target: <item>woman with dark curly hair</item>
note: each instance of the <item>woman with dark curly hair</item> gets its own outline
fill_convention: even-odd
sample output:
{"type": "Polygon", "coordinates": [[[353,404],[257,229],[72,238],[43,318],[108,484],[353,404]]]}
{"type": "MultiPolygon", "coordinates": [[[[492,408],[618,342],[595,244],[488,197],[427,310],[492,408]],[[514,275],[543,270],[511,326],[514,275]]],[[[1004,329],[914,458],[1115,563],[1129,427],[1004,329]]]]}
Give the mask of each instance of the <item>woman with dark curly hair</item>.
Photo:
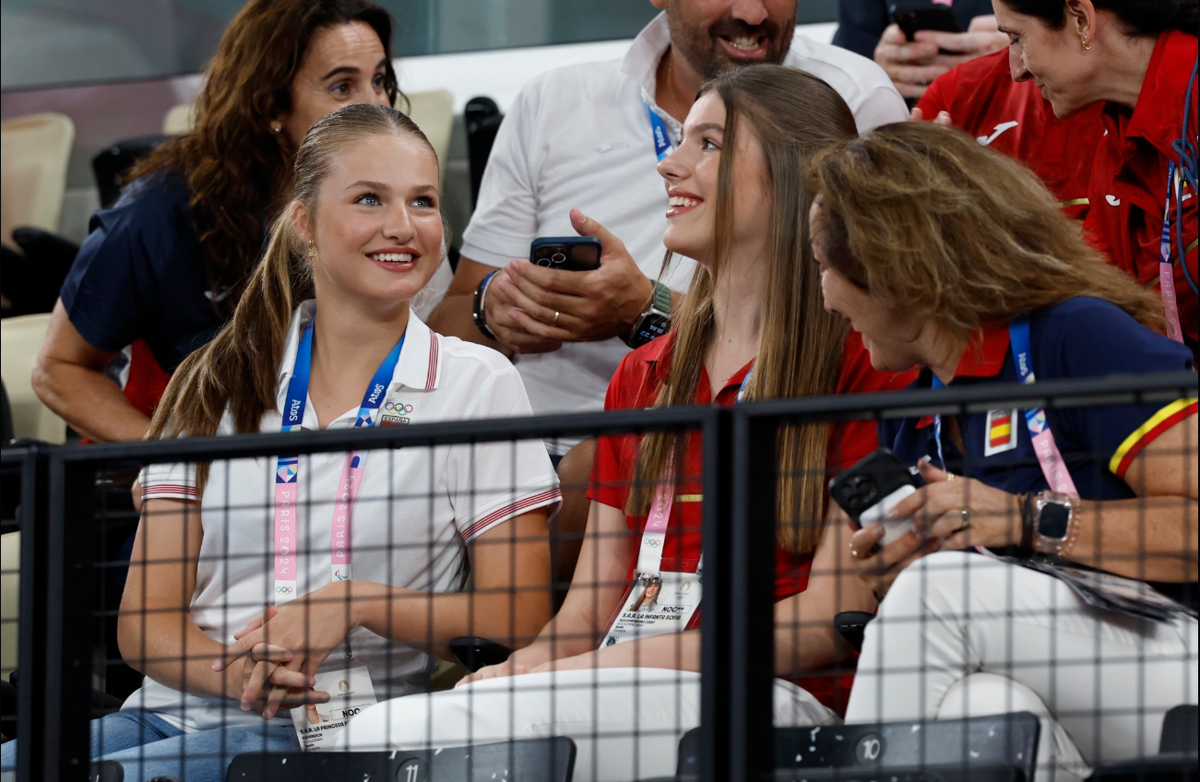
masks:
{"type": "Polygon", "coordinates": [[[130,183],[116,205],[93,216],[89,234],[60,293],[32,381],[41,399],[78,431],[97,440],[140,440],[150,426],[147,411],[137,409],[103,373],[118,351],[143,339],[158,366],[171,373],[190,352],[206,344],[231,316],[248,277],[262,255],[266,220],[290,195],[292,160],[311,124],[349,102],[394,105],[398,92],[390,45],[393,23],[387,11],[368,0],[252,0],[231,22],[206,73],[205,85],[197,102],[194,131],[163,144],[131,173],[130,183]]]}

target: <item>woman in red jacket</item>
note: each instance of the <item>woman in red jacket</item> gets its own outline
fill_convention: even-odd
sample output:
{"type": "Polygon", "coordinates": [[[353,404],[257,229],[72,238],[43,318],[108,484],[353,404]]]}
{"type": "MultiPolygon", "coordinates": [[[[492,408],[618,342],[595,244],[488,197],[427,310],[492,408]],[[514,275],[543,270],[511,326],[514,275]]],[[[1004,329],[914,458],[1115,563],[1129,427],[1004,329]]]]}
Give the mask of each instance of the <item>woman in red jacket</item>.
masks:
{"type": "Polygon", "coordinates": [[[1019,72],[1033,78],[1059,118],[1067,117],[1096,102],[1103,102],[1103,121],[1107,131],[1096,151],[1089,191],[1090,209],[1084,226],[1092,242],[1118,266],[1147,286],[1160,289],[1170,337],[1197,348],[1197,160],[1197,0],[995,0],[999,28],[1010,36],[1015,79],[1019,72]]]}

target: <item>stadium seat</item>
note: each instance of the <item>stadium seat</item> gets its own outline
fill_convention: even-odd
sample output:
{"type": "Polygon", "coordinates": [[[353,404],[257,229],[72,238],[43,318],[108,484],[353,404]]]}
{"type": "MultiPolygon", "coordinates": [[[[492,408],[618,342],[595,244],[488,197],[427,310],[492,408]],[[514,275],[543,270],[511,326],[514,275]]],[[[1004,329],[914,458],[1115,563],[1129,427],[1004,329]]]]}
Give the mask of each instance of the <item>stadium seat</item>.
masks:
{"type": "Polygon", "coordinates": [[[38,113],[0,123],[0,241],[13,247],[12,231],[18,227],[29,226],[53,232],[58,230],[66,184],[67,167],[75,133],[74,123],[66,115],[53,113],[38,113]]]}
{"type": "Polygon", "coordinates": [[[486,97],[475,97],[465,105],[464,118],[467,140],[472,200],[472,208],[477,203],[482,177],[497,133],[503,117],[495,101],[486,97]]]}
{"type": "Polygon", "coordinates": [[[153,151],[165,138],[160,135],[150,135],[116,141],[95,155],[92,160],[93,171],[99,191],[101,207],[107,207],[116,202],[125,183],[125,175],[139,159],[153,151]]]}
{"type": "MultiPolygon", "coordinates": [[[[1035,714],[1021,712],[958,720],[856,724],[805,728],[780,728],[775,730],[775,757],[776,779],[857,779],[860,771],[864,779],[878,779],[885,770],[887,779],[934,780],[997,779],[1032,782],[1036,768],[1037,749],[1040,726],[1035,714]],[[829,770],[839,772],[842,776],[819,776],[829,770]]],[[[701,763],[701,729],[687,732],[680,743],[677,775],[681,778],[698,777],[701,763]]]]}
{"type": "Polygon", "coordinates": [[[1194,705],[1181,705],[1170,710],[1165,717],[1158,756],[1110,764],[1096,769],[1088,782],[1194,782],[1200,779],[1200,765],[1198,761],[1198,707],[1194,705]]]}
{"type": "Polygon", "coordinates": [[[39,440],[57,444],[65,442],[67,434],[66,423],[43,403],[33,390],[31,382],[34,364],[50,322],[50,314],[36,314],[4,319],[0,335],[0,374],[10,403],[15,437],[39,440]]]}
{"type": "Polygon", "coordinates": [[[167,111],[164,117],[162,132],[164,136],[170,136],[183,135],[190,131],[194,124],[194,115],[195,107],[193,103],[186,103],[173,106],[167,111]]]}
{"type": "Polygon", "coordinates": [[[342,780],[392,780],[399,782],[567,782],[572,779],[576,751],[574,742],[568,738],[530,739],[469,747],[414,751],[243,754],[235,758],[226,775],[226,782],[309,782],[317,779],[338,782],[342,780]]]}
{"type": "MultiPolygon", "coordinates": [[[[452,92],[444,90],[408,93],[408,115],[422,130],[437,154],[441,165],[439,187],[444,183],[454,118],[454,105],[452,92]]],[[[403,101],[398,108],[403,108],[403,101]]]]}

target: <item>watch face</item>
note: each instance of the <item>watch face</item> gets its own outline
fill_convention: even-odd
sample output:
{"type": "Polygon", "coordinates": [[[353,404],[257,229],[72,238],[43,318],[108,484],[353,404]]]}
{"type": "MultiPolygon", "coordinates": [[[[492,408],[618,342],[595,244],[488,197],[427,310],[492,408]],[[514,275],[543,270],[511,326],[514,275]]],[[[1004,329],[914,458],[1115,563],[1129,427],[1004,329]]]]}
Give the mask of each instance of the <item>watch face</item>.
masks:
{"type": "Polygon", "coordinates": [[[1066,538],[1071,512],[1070,505],[1054,501],[1049,501],[1042,505],[1039,513],[1038,534],[1043,537],[1056,540],[1060,540],[1066,538]]]}
{"type": "Polygon", "coordinates": [[[639,344],[645,344],[665,335],[669,331],[671,322],[670,316],[655,313],[651,313],[644,318],[638,328],[637,337],[639,344]]]}

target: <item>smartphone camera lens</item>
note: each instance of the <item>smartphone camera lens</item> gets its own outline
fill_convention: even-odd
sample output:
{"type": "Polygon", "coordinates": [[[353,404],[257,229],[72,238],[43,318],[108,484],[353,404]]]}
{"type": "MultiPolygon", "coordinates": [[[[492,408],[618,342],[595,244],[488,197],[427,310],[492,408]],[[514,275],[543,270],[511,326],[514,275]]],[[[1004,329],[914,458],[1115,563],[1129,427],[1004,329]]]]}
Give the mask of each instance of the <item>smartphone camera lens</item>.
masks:
{"type": "Polygon", "coordinates": [[[862,476],[856,476],[846,488],[851,501],[856,508],[867,508],[872,504],[877,497],[877,491],[874,482],[862,476]]]}
{"type": "Polygon", "coordinates": [[[561,264],[565,262],[566,258],[565,253],[561,251],[557,251],[552,254],[551,259],[554,264],[561,264]]]}

